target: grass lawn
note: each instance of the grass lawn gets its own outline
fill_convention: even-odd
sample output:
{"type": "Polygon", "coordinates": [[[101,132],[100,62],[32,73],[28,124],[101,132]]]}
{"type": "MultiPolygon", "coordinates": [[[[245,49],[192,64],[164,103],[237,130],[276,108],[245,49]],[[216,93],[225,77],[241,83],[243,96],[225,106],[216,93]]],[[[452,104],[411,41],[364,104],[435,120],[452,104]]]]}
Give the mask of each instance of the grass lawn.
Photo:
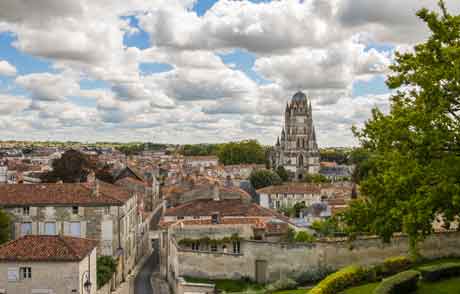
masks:
{"type": "Polygon", "coordinates": [[[242,280],[225,280],[227,279],[219,280],[212,280],[200,278],[188,277],[183,277],[187,282],[198,283],[210,283],[215,284],[217,289],[222,291],[229,292],[241,292],[249,290],[259,290],[263,289],[263,286],[259,284],[242,280]]]}
{"type": "MultiPolygon", "coordinates": [[[[460,293],[460,277],[448,279],[437,282],[430,283],[426,282],[421,282],[418,290],[413,294],[456,294],[460,293]]],[[[361,286],[348,289],[343,293],[348,294],[372,294],[372,291],[376,288],[379,283],[371,283],[373,284],[368,284],[361,286]]]]}
{"type": "Polygon", "coordinates": [[[273,293],[276,294],[305,294],[309,291],[306,289],[299,289],[295,290],[286,290],[275,292],[273,293]]]}

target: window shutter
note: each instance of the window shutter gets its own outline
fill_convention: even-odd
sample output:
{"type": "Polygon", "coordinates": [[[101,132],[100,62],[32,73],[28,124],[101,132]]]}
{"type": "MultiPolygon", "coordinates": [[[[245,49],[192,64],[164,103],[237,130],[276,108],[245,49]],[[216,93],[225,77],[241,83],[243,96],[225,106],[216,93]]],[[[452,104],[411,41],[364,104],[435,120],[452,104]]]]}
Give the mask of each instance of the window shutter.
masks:
{"type": "Polygon", "coordinates": [[[63,232],[62,223],[61,221],[57,221],[56,224],[56,234],[59,235],[63,232]]]}
{"type": "Polygon", "coordinates": [[[78,215],[80,216],[84,216],[84,207],[79,206],[78,209],[78,215]]]}
{"type": "Polygon", "coordinates": [[[39,222],[38,225],[38,234],[42,235],[45,234],[44,222],[43,224],[43,222],[39,222]]]}
{"type": "Polygon", "coordinates": [[[80,223],[81,229],[81,236],[82,238],[86,238],[87,221],[83,221],[80,223]]]}
{"type": "Polygon", "coordinates": [[[63,222],[63,234],[66,236],[70,235],[70,223],[68,222],[63,222]]]}
{"type": "Polygon", "coordinates": [[[15,223],[14,226],[14,238],[16,239],[20,237],[21,235],[21,223],[15,223]]]}
{"type": "Polygon", "coordinates": [[[38,234],[38,223],[36,222],[32,222],[32,234],[34,235],[38,234]]]}
{"type": "Polygon", "coordinates": [[[32,216],[37,216],[37,214],[38,208],[36,207],[30,207],[29,210],[29,215],[32,216]]]}

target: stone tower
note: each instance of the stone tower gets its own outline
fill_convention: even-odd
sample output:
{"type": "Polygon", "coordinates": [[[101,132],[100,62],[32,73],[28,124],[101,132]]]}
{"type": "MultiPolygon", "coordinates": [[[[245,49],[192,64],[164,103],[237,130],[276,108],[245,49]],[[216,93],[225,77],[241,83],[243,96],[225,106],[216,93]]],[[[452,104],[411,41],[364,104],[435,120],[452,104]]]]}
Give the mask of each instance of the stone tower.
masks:
{"type": "Polygon", "coordinates": [[[319,161],[320,158],[312,115],[312,110],[311,103],[307,98],[305,94],[301,92],[297,92],[287,104],[285,111],[285,123],[281,133],[281,137],[278,137],[276,144],[271,155],[271,161],[272,167],[276,168],[282,166],[297,180],[301,180],[305,173],[313,174],[317,174],[320,168],[319,161]]]}

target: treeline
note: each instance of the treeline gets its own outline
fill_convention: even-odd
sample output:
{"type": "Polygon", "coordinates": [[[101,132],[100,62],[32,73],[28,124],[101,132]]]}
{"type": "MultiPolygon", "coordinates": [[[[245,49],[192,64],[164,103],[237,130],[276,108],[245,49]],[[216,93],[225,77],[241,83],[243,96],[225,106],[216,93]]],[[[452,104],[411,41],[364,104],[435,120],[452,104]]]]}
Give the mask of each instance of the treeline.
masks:
{"type": "Polygon", "coordinates": [[[220,162],[226,165],[241,164],[265,164],[267,161],[267,149],[256,140],[245,140],[238,142],[233,142],[217,144],[207,144],[183,145],[178,152],[185,156],[195,156],[214,155],[218,156],[220,162]]]}

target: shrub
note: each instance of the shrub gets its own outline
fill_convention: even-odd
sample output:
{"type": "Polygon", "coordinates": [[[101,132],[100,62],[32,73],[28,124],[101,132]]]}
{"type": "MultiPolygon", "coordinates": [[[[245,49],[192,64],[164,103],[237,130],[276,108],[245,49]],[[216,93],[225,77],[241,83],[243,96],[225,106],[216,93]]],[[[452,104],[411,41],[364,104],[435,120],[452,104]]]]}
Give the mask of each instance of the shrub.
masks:
{"type": "Polygon", "coordinates": [[[447,278],[456,276],[460,276],[460,263],[456,262],[457,263],[451,262],[447,263],[436,265],[420,267],[419,270],[421,273],[423,279],[427,281],[437,281],[443,278],[447,278]]]}
{"type": "Polygon", "coordinates": [[[111,279],[113,274],[115,273],[117,265],[117,262],[110,256],[101,256],[97,258],[97,285],[98,289],[105,285],[111,279]]]}
{"type": "Polygon", "coordinates": [[[394,275],[394,274],[407,270],[412,264],[412,262],[408,257],[404,256],[399,256],[397,257],[393,257],[385,259],[384,261],[381,269],[384,276],[394,275]]]}
{"type": "Polygon", "coordinates": [[[354,286],[366,280],[368,276],[368,272],[365,268],[358,266],[353,266],[353,265],[344,268],[328,276],[324,279],[316,286],[307,293],[312,294],[335,294],[340,292],[349,287],[354,286]]]}
{"type": "Polygon", "coordinates": [[[297,286],[297,282],[291,279],[287,278],[284,278],[268,285],[265,290],[266,290],[267,293],[272,293],[276,291],[283,290],[291,290],[296,288],[297,286]]]}
{"type": "Polygon", "coordinates": [[[326,266],[323,266],[317,269],[309,269],[299,274],[296,278],[296,282],[300,285],[305,285],[314,282],[322,280],[330,274],[334,272],[332,269],[326,266]]]}
{"type": "Polygon", "coordinates": [[[301,231],[297,233],[295,237],[295,242],[310,243],[315,241],[315,238],[307,232],[305,231],[301,231]]]}
{"type": "Polygon", "coordinates": [[[417,288],[417,284],[420,276],[420,272],[413,270],[409,270],[397,274],[388,278],[383,280],[373,292],[373,294],[391,294],[410,293],[414,292],[417,288]]]}

